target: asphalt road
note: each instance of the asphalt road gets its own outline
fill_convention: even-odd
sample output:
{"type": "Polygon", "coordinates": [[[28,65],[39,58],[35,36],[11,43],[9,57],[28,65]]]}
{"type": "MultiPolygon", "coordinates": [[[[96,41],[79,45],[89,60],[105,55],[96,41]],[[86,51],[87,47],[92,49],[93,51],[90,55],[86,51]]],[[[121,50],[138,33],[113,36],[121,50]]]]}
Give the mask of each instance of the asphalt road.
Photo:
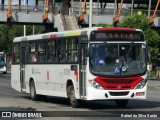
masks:
{"type": "Polygon", "coordinates": [[[152,119],[160,119],[156,117],[160,115],[160,80],[148,80],[148,92],[147,99],[145,100],[130,100],[127,107],[127,108],[120,109],[122,108],[117,108],[114,102],[112,101],[104,101],[84,102],[82,106],[79,108],[71,108],[67,100],[63,98],[51,97],[47,97],[46,99],[42,99],[38,101],[31,101],[29,95],[24,93],[20,93],[11,88],[11,86],[10,81],[11,83],[10,73],[8,74],[1,74],[0,72],[0,107],[1,115],[2,117],[2,112],[11,112],[12,116],[12,118],[6,118],[7,120],[10,119],[22,119],[21,116],[22,116],[26,119],[31,119],[32,117],[32,112],[36,114],[36,115],[41,118],[35,118],[37,119],[41,119],[50,120],[48,119],[57,120],[83,120],[91,120],[89,119],[96,120],[103,120],[110,119],[111,116],[113,120],[114,119],[118,119],[119,120],[124,119],[131,120],[136,118],[134,117],[137,117],[143,120],[152,119]],[[21,115],[18,118],[17,115],[21,115]],[[30,114],[30,118],[26,118],[29,116],[30,114]],[[14,113],[16,112],[20,114],[18,114],[14,113]]]}

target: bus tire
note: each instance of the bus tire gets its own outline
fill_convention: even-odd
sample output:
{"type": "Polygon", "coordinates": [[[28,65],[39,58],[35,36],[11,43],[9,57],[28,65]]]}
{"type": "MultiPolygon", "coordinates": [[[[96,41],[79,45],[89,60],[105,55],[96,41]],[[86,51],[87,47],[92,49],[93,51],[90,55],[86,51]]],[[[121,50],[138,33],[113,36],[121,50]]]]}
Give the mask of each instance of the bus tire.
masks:
{"type": "Polygon", "coordinates": [[[36,93],[35,84],[33,80],[32,79],[30,86],[30,94],[31,100],[35,101],[38,100],[38,95],[36,95],[36,93]]]}
{"type": "Polygon", "coordinates": [[[128,102],[128,100],[117,100],[115,101],[118,108],[125,108],[127,106],[128,102]]]}
{"type": "Polygon", "coordinates": [[[7,74],[7,70],[6,72],[3,72],[3,74],[7,74]]]}
{"type": "Polygon", "coordinates": [[[67,91],[67,92],[70,104],[73,108],[75,108],[79,107],[79,103],[77,99],[76,99],[74,87],[75,86],[72,85],[68,86],[67,91]]]}

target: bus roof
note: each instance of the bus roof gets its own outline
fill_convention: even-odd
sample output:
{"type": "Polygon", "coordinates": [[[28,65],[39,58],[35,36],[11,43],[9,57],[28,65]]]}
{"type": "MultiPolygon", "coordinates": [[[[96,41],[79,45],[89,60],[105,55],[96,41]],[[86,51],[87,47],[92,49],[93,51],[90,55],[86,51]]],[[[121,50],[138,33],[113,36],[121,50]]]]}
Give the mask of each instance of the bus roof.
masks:
{"type": "Polygon", "coordinates": [[[61,32],[52,32],[41,34],[31,35],[27,36],[23,36],[14,38],[13,42],[29,41],[34,40],[42,39],[47,38],[45,39],[50,38],[58,38],[63,37],[74,36],[85,35],[89,35],[91,31],[96,30],[102,30],[106,31],[113,30],[118,31],[116,30],[121,31],[119,30],[126,31],[141,31],[140,29],[128,28],[109,28],[97,27],[93,27],[91,28],[87,28],[74,30],[61,32]]]}

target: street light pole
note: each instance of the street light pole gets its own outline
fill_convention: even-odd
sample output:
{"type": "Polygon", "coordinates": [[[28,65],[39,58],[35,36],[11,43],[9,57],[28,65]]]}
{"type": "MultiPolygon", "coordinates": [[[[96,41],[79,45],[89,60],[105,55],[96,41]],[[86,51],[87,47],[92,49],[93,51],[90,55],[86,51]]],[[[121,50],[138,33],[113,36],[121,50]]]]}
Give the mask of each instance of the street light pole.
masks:
{"type": "Polygon", "coordinates": [[[133,13],[134,1],[134,0],[132,0],[131,12],[131,17],[133,13]]]}
{"type": "MultiPolygon", "coordinates": [[[[24,25],[24,36],[26,36],[26,25],[24,25]]],[[[26,4],[26,0],[24,0],[24,7],[26,4]]]]}
{"type": "Polygon", "coordinates": [[[90,8],[89,21],[89,28],[92,27],[92,0],[90,0],[90,8]]]}
{"type": "Polygon", "coordinates": [[[149,4],[148,11],[148,18],[150,18],[151,5],[152,0],[149,0],[149,4]]]}

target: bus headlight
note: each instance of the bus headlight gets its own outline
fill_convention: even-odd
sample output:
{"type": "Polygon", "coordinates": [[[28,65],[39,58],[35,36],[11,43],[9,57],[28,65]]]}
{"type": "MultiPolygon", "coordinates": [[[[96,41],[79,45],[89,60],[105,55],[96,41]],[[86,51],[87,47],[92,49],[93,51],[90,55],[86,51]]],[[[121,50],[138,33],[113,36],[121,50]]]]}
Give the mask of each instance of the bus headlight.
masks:
{"type": "Polygon", "coordinates": [[[103,87],[98,83],[94,80],[89,80],[89,82],[94,88],[99,89],[103,89],[103,87]]]}
{"type": "Polygon", "coordinates": [[[141,89],[146,85],[147,81],[146,79],[142,81],[136,85],[135,89],[141,89]]]}

